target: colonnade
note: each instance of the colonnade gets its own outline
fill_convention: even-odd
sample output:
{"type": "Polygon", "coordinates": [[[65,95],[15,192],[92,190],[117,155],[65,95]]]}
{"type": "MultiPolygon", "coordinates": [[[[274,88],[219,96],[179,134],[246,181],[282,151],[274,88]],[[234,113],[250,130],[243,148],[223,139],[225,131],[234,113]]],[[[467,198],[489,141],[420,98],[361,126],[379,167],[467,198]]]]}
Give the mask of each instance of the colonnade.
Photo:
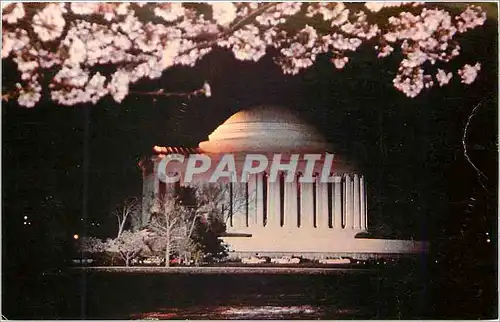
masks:
{"type": "Polygon", "coordinates": [[[229,230],[235,232],[243,228],[280,228],[295,229],[299,228],[343,230],[367,230],[368,226],[366,195],[366,189],[364,177],[360,175],[347,173],[335,175],[330,183],[319,182],[319,176],[314,183],[305,183],[299,182],[299,177],[295,178],[293,182],[285,182],[284,176],[274,182],[268,182],[266,173],[251,175],[247,183],[232,183],[229,195],[230,211],[229,230]]]}

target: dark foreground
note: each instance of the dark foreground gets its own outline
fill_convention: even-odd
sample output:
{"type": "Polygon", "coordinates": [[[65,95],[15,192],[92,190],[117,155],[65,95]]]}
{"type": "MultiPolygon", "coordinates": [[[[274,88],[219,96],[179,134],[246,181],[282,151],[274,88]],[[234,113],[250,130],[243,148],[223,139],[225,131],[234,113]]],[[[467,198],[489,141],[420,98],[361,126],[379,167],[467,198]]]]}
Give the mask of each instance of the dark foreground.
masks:
{"type": "Polygon", "coordinates": [[[355,269],[334,268],[266,267],[181,267],[168,269],[156,267],[70,269],[45,271],[41,273],[24,273],[18,270],[3,274],[2,287],[2,314],[9,319],[430,319],[492,319],[496,317],[497,286],[486,282],[492,280],[488,275],[479,275],[486,270],[477,270],[474,276],[484,277],[485,283],[479,284],[464,280],[450,270],[437,270],[420,263],[413,265],[397,265],[388,267],[355,269]]]}
{"type": "Polygon", "coordinates": [[[3,314],[10,319],[189,319],[350,319],[354,318],[367,319],[371,318],[386,319],[427,318],[431,307],[424,277],[413,271],[393,269],[373,270],[332,269],[302,274],[294,271],[252,273],[243,271],[237,274],[213,271],[209,274],[192,271],[165,274],[157,272],[112,272],[73,270],[42,275],[36,281],[32,280],[16,283],[20,288],[10,294],[23,294],[19,296],[3,297],[3,314]]]}

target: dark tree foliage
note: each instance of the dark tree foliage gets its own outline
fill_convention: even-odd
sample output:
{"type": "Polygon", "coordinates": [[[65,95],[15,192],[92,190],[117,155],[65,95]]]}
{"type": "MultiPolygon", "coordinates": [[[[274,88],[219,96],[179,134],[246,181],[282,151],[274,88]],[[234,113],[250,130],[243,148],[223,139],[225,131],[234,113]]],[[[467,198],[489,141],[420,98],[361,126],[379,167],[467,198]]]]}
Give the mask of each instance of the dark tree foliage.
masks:
{"type": "MultiPolygon", "coordinates": [[[[220,259],[227,256],[227,249],[223,242],[219,237],[225,232],[226,228],[224,221],[216,214],[211,213],[204,217],[197,219],[195,229],[192,238],[196,246],[196,250],[202,253],[205,259],[210,262],[216,259],[220,259]]],[[[189,187],[181,187],[178,189],[179,199],[180,203],[186,207],[189,207],[195,211],[198,204],[195,188],[189,187]]]]}
{"type": "Polygon", "coordinates": [[[204,254],[205,260],[212,262],[215,260],[220,260],[228,255],[226,246],[219,237],[226,229],[225,223],[216,216],[208,216],[208,218],[199,221],[194,234],[193,239],[198,246],[200,251],[204,254]]]}

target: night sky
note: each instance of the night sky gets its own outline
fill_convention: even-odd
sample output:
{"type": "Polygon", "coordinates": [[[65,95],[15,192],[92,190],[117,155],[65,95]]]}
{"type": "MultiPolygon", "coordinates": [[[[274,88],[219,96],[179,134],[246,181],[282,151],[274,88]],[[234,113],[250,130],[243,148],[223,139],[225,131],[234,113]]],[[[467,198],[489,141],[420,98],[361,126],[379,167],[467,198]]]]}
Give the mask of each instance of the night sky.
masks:
{"type": "MultiPolygon", "coordinates": [[[[486,27],[469,33],[462,43],[462,55],[452,63],[454,69],[469,63],[482,62],[482,69],[476,82],[471,85],[462,85],[455,74],[450,86],[426,90],[415,99],[409,99],[392,87],[398,60],[397,54],[381,61],[376,59],[371,49],[365,47],[353,56],[346,68],[339,71],[324,56],[311,68],[295,76],[284,76],[268,55],[257,63],[239,62],[225,50],[216,50],[199,62],[195,68],[172,68],[159,79],[142,81],[131,89],[137,91],[150,91],[162,88],[166,91],[190,91],[201,87],[205,80],[211,84],[213,97],[175,98],[128,95],[120,105],[108,97],[97,104],[71,107],[58,106],[46,99],[30,110],[20,107],[14,102],[2,103],[2,204],[3,268],[28,270],[53,258],[66,256],[74,233],[108,237],[115,233],[115,219],[110,213],[124,198],[141,195],[141,173],[137,164],[141,157],[150,155],[153,145],[194,147],[232,114],[242,109],[261,104],[279,104],[297,111],[304,119],[317,127],[336,148],[336,152],[358,164],[367,181],[370,228],[376,236],[428,239],[432,242],[431,255],[448,263],[439,272],[449,274],[463,272],[454,263],[472,261],[487,270],[488,282],[496,283],[496,238],[486,244],[487,234],[497,236],[497,120],[498,82],[497,23],[491,18],[486,27]],[[463,158],[462,135],[469,112],[481,101],[485,101],[470,125],[469,142],[470,155],[489,179],[486,192],[479,184],[475,173],[463,158]],[[29,225],[24,225],[24,216],[28,216],[29,225]]],[[[3,88],[17,81],[18,74],[11,62],[3,60],[3,88]]]]}

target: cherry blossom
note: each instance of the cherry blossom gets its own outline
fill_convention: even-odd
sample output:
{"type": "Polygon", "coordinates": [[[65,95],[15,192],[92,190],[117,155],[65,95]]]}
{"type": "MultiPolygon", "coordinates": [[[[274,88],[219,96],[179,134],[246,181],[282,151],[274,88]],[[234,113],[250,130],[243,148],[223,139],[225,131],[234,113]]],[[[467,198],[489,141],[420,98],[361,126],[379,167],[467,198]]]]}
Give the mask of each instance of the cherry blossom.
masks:
{"type": "Polygon", "coordinates": [[[81,15],[85,15],[97,13],[99,9],[100,5],[98,2],[94,3],[76,2],[70,4],[71,11],[76,14],[81,15]]]}
{"type": "Polygon", "coordinates": [[[231,48],[236,58],[240,60],[249,60],[258,61],[261,57],[265,55],[267,46],[266,42],[260,38],[259,33],[259,29],[253,25],[249,25],[237,31],[225,41],[219,41],[218,44],[219,46],[224,47],[231,48]]]}
{"type": "MultiPolygon", "coordinates": [[[[368,2],[363,5],[338,2],[324,2],[312,3],[290,2],[235,3],[227,2],[193,3],[98,3],[76,2],[72,3],[2,3],[2,59],[12,59],[21,74],[17,86],[2,97],[17,99],[21,106],[32,107],[45,95],[61,105],[95,103],[109,94],[116,102],[122,102],[129,94],[140,94],[133,90],[136,83],[143,79],[153,79],[161,77],[164,71],[175,66],[192,67],[217,47],[229,49],[237,60],[257,62],[273,49],[273,59],[285,74],[295,75],[314,65],[319,56],[326,55],[332,63],[332,68],[341,69],[354,61],[350,56],[364,44],[374,49],[374,59],[383,59],[396,53],[402,54],[393,81],[394,88],[409,97],[415,97],[426,89],[452,83],[452,74],[456,71],[464,84],[471,84],[478,76],[481,64],[471,61],[457,72],[450,63],[462,54],[457,36],[484,25],[486,13],[478,5],[463,5],[463,10],[453,13],[444,5],[433,3],[405,2],[368,2]]],[[[208,98],[213,94],[207,81],[201,89],[195,90],[187,96],[204,94],[208,98]]],[[[147,93],[167,95],[162,89],[147,93]]]]}
{"type": "Polygon", "coordinates": [[[301,10],[301,2],[285,2],[283,3],[278,3],[274,6],[269,8],[260,15],[256,17],[256,21],[261,25],[266,26],[275,26],[282,23],[286,22],[286,17],[294,15],[301,10]]]}
{"type": "Polygon", "coordinates": [[[120,70],[114,74],[110,83],[108,86],[108,88],[110,92],[113,97],[117,102],[121,102],[128,93],[130,80],[129,79],[129,75],[126,71],[122,70],[120,70]]]}
{"type": "Polygon", "coordinates": [[[154,14],[162,18],[166,21],[169,22],[174,21],[180,17],[184,14],[184,8],[183,8],[181,3],[164,3],[166,4],[162,4],[154,9],[154,14]]]}
{"type": "MultiPolygon", "coordinates": [[[[4,13],[1,20],[9,24],[15,24],[17,21],[25,16],[25,12],[24,7],[22,3],[17,3],[9,9],[11,11],[8,13],[4,13]]],[[[2,9],[7,6],[11,4],[9,3],[6,4],[2,3],[2,9]]]]}
{"type": "Polygon", "coordinates": [[[211,97],[211,88],[208,82],[205,82],[203,85],[202,89],[205,94],[206,97],[211,97]]]}
{"type": "Polygon", "coordinates": [[[24,88],[20,90],[18,101],[21,106],[32,107],[40,100],[41,96],[40,92],[42,88],[38,85],[39,86],[33,86],[32,84],[32,87],[28,89],[24,89],[24,88]]]}
{"type": "Polygon", "coordinates": [[[468,64],[464,65],[463,68],[459,69],[457,74],[461,77],[462,83],[467,84],[471,84],[476,78],[481,68],[481,64],[480,63],[476,63],[476,64],[472,66],[468,64]]]}
{"type": "Polygon", "coordinates": [[[348,62],[348,57],[345,57],[341,58],[335,58],[332,60],[334,64],[337,69],[342,69],[348,62]]]}
{"type": "Polygon", "coordinates": [[[436,79],[441,87],[445,85],[448,84],[452,77],[453,76],[451,72],[446,73],[444,70],[440,69],[438,69],[438,71],[436,75],[436,79]]]}
{"type": "Polygon", "coordinates": [[[58,37],[62,34],[64,27],[66,23],[63,17],[63,13],[67,12],[64,7],[66,6],[62,3],[57,4],[49,4],[41,11],[34,16],[32,21],[33,25],[33,29],[40,39],[45,42],[56,39],[58,37]]]}
{"type": "Polygon", "coordinates": [[[212,18],[219,24],[225,26],[230,24],[236,17],[236,7],[233,3],[227,2],[213,2],[212,4],[211,2],[212,10],[212,18]]]}
{"type": "Polygon", "coordinates": [[[339,26],[346,22],[348,18],[349,11],[342,2],[336,3],[329,3],[319,2],[321,3],[312,4],[308,6],[306,15],[311,18],[318,14],[321,15],[324,21],[332,21],[330,26],[339,26]]]}
{"type": "Polygon", "coordinates": [[[373,12],[378,12],[384,8],[395,7],[399,7],[403,5],[408,5],[417,6],[423,4],[420,2],[365,2],[365,7],[369,10],[373,12]]]}

